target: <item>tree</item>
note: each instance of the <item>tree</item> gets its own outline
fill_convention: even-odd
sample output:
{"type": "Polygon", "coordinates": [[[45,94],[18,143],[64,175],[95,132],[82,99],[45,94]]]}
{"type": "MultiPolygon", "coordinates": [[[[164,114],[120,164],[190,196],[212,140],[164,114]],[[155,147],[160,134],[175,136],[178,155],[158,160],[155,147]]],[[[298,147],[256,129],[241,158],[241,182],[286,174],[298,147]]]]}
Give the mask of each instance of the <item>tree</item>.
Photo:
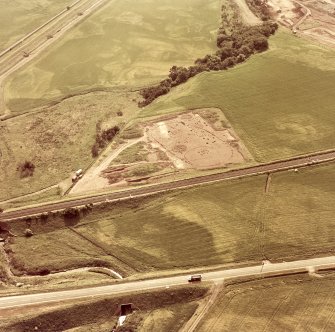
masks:
{"type": "Polygon", "coordinates": [[[93,159],[94,158],[96,158],[99,154],[99,147],[97,143],[95,143],[92,147],[91,151],[93,159]]]}
{"type": "Polygon", "coordinates": [[[268,41],[266,37],[258,37],[258,38],[254,40],[254,48],[259,52],[264,51],[268,49],[268,41]]]}

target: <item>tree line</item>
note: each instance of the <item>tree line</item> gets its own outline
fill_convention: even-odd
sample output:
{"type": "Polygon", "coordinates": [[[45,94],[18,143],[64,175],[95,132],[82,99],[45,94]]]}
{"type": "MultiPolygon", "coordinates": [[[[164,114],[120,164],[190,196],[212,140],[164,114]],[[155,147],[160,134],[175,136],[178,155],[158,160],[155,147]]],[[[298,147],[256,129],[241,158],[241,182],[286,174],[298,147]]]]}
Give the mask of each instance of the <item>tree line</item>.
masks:
{"type": "Polygon", "coordinates": [[[251,56],[256,53],[262,52],[268,49],[268,38],[275,33],[278,27],[277,23],[270,21],[270,12],[261,5],[262,1],[254,0],[247,1],[250,6],[255,6],[254,10],[263,21],[262,24],[255,26],[246,26],[242,21],[235,4],[231,2],[222,6],[221,23],[217,36],[217,45],[218,49],[215,54],[211,54],[196,60],[193,65],[188,67],[174,66],[170,69],[168,77],[155,86],[147,87],[140,90],[143,100],[139,102],[139,107],[144,107],[160,96],[166,94],[174,87],[185,82],[190,78],[202,72],[225,70],[243,62],[251,56]]]}
{"type": "Polygon", "coordinates": [[[97,133],[95,138],[95,142],[92,147],[91,149],[92,157],[97,157],[102,149],[103,149],[107,146],[109,142],[111,142],[118,133],[119,133],[120,129],[118,126],[115,126],[105,130],[101,130],[100,126],[97,126],[97,133]]]}

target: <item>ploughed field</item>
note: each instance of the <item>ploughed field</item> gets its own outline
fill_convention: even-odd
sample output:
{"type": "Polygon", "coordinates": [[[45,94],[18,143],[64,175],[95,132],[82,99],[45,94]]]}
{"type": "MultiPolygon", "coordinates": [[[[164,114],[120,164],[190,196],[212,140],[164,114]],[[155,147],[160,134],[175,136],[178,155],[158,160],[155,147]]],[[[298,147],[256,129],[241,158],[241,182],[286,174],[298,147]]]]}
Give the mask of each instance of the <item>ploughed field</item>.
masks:
{"type": "Polygon", "coordinates": [[[333,180],[334,164],[299,169],[299,172],[290,171],[273,174],[266,188],[266,176],[257,176],[218,183],[175,192],[158,196],[115,203],[108,203],[83,214],[80,219],[64,220],[60,216],[51,217],[46,221],[31,221],[27,224],[21,221],[12,223],[12,232],[19,236],[11,239],[12,263],[17,271],[26,271],[36,273],[45,267],[51,270],[67,269],[90,264],[105,264],[124,274],[142,271],[195,267],[252,261],[294,259],[318,254],[329,255],[333,254],[334,232],[332,231],[335,200],[333,180]],[[24,236],[25,227],[31,228],[35,235],[29,239],[24,236]]]}

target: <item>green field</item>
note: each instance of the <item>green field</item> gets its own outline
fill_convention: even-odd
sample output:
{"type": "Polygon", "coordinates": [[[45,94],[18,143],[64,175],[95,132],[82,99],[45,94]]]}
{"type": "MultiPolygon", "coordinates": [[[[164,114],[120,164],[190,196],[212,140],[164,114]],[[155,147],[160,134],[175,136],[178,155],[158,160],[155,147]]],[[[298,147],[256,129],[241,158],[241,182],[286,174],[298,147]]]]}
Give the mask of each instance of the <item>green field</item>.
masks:
{"type": "Polygon", "coordinates": [[[76,1],[64,0],[15,0],[17,1],[0,0],[0,20],[1,24],[0,31],[0,51],[8,47],[25,35],[35,29],[49,19],[64,9],[69,5],[76,1]]]}
{"type": "Polygon", "coordinates": [[[76,256],[75,241],[68,241],[66,236],[61,235],[71,231],[64,229],[61,220],[57,221],[50,220],[46,224],[35,222],[30,226],[36,235],[27,240],[23,235],[25,227],[23,222],[13,223],[13,231],[18,235],[11,246],[15,252],[14,257],[22,270],[31,270],[45,266],[51,269],[68,268],[78,265],[82,249],[87,255],[96,256],[96,251],[91,252],[92,242],[97,250],[103,249],[106,257],[111,253],[119,258],[129,267],[129,271],[144,271],[217,265],[231,263],[257,261],[264,259],[274,260],[291,259],[319,254],[333,254],[334,235],[335,189],[333,185],[334,164],[330,164],[301,170],[297,173],[290,171],[273,174],[268,194],[264,193],[266,177],[260,176],[241,179],[179,191],[157,197],[112,204],[109,208],[97,208],[81,219],[79,223],[71,226],[87,240],[87,248],[84,243],[80,244],[81,249],[76,256]],[[35,255],[30,255],[32,249],[35,255]]]}
{"type": "Polygon", "coordinates": [[[136,86],[155,82],[165,76],[172,65],[185,65],[192,64],[196,58],[211,53],[216,47],[216,33],[219,25],[220,11],[220,0],[141,0],[117,0],[109,3],[100,10],[70,32],[60,41],[56,43],[38,59],[11,76],[5,87],[5,97],[9,108],[14,112],[19,112],[43,104],[48,100],[71,93],[97,86],[113,86],[117,85],[136,86]]]}
{"type": "Polygon", "coordinates": [[[267,161],[319,150],[335,148],[335,137],[334,132],[335,120],[334,113],[335,96],[333,89],[335,82],[335,51],[315,46],[280,30],[271,40],[271,50],[253,57],[245,63],[227,71],[204,73],[195,77],[187,83],[176,88],[167,95],[160,98],[142,112],[143,117],[204,107],[217,107],[221,109],[257,161],[267,161]]]}
{"type": "Polygon", "coordinates": [[[213,331],[228,332],[232,331],[247,332],[272,331],[281,332],[306,331],[313,332],[331,332],[335,330],[335,318],[334,314],[335,300],[335,273],[322,274],[321,277],[297,276],[266,279],[227,286],[214,303],[209,312],[203,319],[201,324],[197,327],[197,331],[202,332],[213,331]]]}

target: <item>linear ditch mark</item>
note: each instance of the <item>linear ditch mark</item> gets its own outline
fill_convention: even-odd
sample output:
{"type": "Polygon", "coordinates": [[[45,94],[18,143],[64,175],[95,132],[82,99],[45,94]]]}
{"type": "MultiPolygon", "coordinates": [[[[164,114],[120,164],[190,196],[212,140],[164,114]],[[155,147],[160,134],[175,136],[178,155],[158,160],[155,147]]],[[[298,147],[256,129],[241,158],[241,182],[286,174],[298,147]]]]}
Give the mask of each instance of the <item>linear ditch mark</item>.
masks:
{"type": "Polygon", "coordinates": [[[268,173],[266,181],[265,189],[265,193],[268,193],[270,188],[271,181],[271,177],[272,173],[268,173]]]}
{"type": "Polygon", "coordinates": [[[74,233],[90,243],[94,246],[98,248],[104,252],[105,254],[114,258],[118,261],[122,263],[122,267],[126,272],[127,268],[132,270],[136,272],[142,272],[132,266],[127,262],[119,257],[113,254],[103,246],[100,245],[88,237],[78,231],[72,227],[66,227],[70,230],[74,232],[74,233]]]}

